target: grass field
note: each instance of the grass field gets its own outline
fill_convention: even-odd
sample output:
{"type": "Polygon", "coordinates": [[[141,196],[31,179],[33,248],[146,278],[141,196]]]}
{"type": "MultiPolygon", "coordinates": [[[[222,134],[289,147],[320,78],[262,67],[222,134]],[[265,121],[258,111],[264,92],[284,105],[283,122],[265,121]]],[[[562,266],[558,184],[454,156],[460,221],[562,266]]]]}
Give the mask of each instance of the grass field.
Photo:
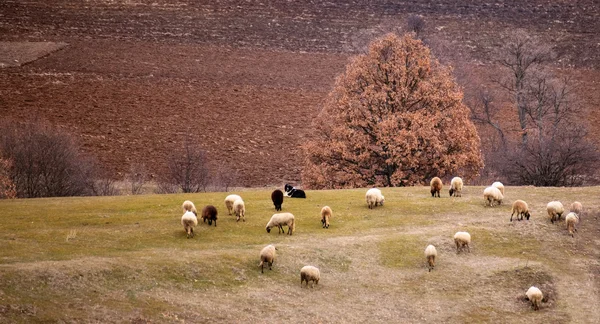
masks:
{"type": "Polygon", "coordinates": [[[297,225],[293,236],[266,233],[265,226],[274,211],[269,190],[253,190],[238,192],[246,202],[246,222],[236,223],[235,217],[228,215],[223,203],[226,193],[6,200],[0,201],[0,322],[154,322],[324,322],[504,322],[600,323],[600,258],[599,187],[559,188],[507,187],[504,205],[492,208],[483,206],[482,187],[466,187],[462,198],[450,198],[445,187],[442,199],[431,198],[427,187],[382,188],[386,201],[384,206],[369,211],[364,200],[365,189],[326,191],[307,191],[308,199],[285,199],[282,210],[295,214],[297,225]],[[198,208],[213,203],[219,210],[218,227],[198,224],[195,238],[187,239],[180,222],[182,201],[193,200],[198,208]],[[584,212],[574,239],[568,235],[563,221],[557,225],[550,224],[544,206],[551,200],[560,200],[567,208],[575,199],[583,203],[584,212]],[[300,288],[299,269],[305,265],[314,265],[321,269],[321,281],[313,288],[300,288]],[[509,222],[511,202],[517,199],[526,200],[533,211],[530,221],[509,222]],[[258,253],[267,244],[275,244],[279,250],[272,270],[260,273],[258,253]],[[532,285],[539,287],[547,297],[540,311],[534,312],[523,294],[532,285]],[[456,254],[452,236],[458,230],[471,232],[471,253],[456,254]],[[423,252],[427,244],[434,244],[438,251],[436,268],[428,273],[423,252]],[[334,209],[330,229],[322,229],[318,213],[325,204],[334,209]]]}

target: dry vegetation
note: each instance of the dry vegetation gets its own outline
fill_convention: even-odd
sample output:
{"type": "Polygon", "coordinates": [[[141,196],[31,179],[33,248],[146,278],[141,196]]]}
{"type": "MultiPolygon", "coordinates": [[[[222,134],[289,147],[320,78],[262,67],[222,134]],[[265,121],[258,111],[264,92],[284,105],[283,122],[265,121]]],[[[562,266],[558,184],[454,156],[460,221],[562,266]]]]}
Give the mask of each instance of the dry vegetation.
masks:
{"type": "Polygon", "coordinates": [[[369,210],[364,201],[365,189],[328,191],[307,191],[308,199],[285,199],[282,210],[294,213],[298,222],[294,236],[266,233],[264,226],[274,211],[268,190],[239,192],[247,203],[247,221],[239,224],[223,210],[225,193],[13,200],[0,201],[0,322],[60,321],[91,322],[268,322],[286,320],[294,322],[508,322],[597,323],[600,319],[600,240],[600,212],[595,199],[600,193],[599,187],[560,188],[507,187],[505,204],[495,208],[484,207],[480,187],[467,187],[462,198],[449,198],[445,187],[443,199],[431,199],[428,187],[382,189],[387,201],[383,207],[369,210]],[[220,211],[218,228],[199,223],[195,239],[187,239],[179,222],[181,201],[192,199],[198,207],[213,203],[220,211]],[[550,224],[545,211],[546,202],[559,198],[566,206],[575,200],[582,201],[585,211],[574,239],[568,235],[563,222],[559,225],[550,224]],[[313,289],[300,288],[299,269],[307,263],[321,268],[321,282],[313,289]],[[279,248],[272,270],[260,275],[258,254],[262,247],[271,243],[279,248]],[[533,212],[530,221],[509,222],[511,202],[516,199],[526,200],[533,212]],[[531,284],[540,287],[547,298],[538,312],[533,311],[523,295],[531,284]],[[471,253],[456,254],[452,237],[457,230],[467,230],[472,236],[471,253]],[[428,243],[436,245],[439,254],[435,269],[428,273],[423,252],[428,243]],[[319,210],[325,204],[332,207],[334,215],[329,229],[321,228],[319,210]]]}

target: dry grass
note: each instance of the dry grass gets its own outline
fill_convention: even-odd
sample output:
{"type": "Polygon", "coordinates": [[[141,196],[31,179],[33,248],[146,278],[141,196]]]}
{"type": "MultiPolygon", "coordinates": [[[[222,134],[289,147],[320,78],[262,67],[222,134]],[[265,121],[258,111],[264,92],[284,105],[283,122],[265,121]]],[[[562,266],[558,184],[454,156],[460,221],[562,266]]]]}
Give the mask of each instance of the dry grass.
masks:
{"type": "Polygon", "coordinates": [[[308,199],[286,199],[282,208],[296,215],[297,227],[293,236],[266,233],[264,226],[274,212],[269,189],[239,192],[247,203],[247,222],[236,223],[223,206],[224,193],[77,198],[35,199],[0,202],[0,322],[62,321],[87,322],[269,322],[287,320],[294,322],[523,322],[596,322],[600,321],[599,260],[600,254],[598,196],[600,188],[552,188],[508,187],[504,204],[494,208],[484,207],[480,187],[467,187],[462,198],[431,198],[427,187],[382,189],[387,200],[384,206],[369,211],[364,200],[365,189],[332,191],[308,191],[308,199]],[[207,204],[216,205],[220,213],[217,227],[199,223],[195,239],[187,239],[180,223],[181,202],[186,199],[194,201],[198,209],[207,204]],[[545,204],[559,198],[566,206],[576,199],[583,203],[585,211],[575,238],[569,237],[563,223],[554,226],[546,219],[545,204]],[[271,271],[260,274],[258,254],[261,248],[271,242],[278,247],[278,256],[271,271]],[[314,289],[300,287],[299,268],[309,264],[321,268],[321,281],[314,289]],[[517,199],[526,200],[533,210],[531,221],[510,222],[510,203],[517,199]],[[547,296],[540,311],[534,313],[523,295],[531,285],[537,285],[547,296]],[[471,253],[456,253],[452,237],[460,229],[472,234],[471,253]],[[432,272],[427,272],[424,248],[433,243],[439,252],[436,267],[432,272]],[[330,229],[321,229],[319,210],[324,205],[332,206],[333,216],[330,229]]]}

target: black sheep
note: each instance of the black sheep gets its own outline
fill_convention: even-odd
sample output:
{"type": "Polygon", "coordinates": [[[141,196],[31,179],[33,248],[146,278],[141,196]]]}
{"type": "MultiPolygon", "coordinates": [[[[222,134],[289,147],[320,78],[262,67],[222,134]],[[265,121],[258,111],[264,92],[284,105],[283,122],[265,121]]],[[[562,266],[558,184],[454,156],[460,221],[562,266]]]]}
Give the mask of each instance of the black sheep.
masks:
{"type": "Polygon", "coordinates": [[[275,207],[276,211],[281,211],[282,209],[282,204],[284,199],[284,195],[282,191],[278,189],[277,189],[273,191],[271,195],[271,198],[275,207]]]}
{"type": "Polygon", "coordinates": [[[208,205],[203,208],[202,212],[202,216],[201,216],[204,222],[208,221],[208,226],[212,225],[212,221],[214,221],[216,228],[217,224],[216,222],[217,220],[217,208],[212,205],[208,205]]]}

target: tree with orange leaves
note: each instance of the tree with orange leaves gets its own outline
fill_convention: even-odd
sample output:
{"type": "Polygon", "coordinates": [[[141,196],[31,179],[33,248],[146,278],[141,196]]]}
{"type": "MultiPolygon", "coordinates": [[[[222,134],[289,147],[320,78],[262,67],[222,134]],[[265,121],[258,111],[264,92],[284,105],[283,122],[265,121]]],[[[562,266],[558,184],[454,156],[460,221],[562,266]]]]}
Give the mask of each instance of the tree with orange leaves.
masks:
{"type": "Polygon", "coordinates": [[[305,157],[302,179],[305,186],[316,189],[323,188],[346,188],[372,186],[404,186],[426,183],[432,177],[458,174],[467,179],[477,176],[483,165],[480,149],[480,141],[475,127],[469,118],[470,111],[462,102],[463,94],[452,78],[451,69],[440,64],[421,41],[415,39],[409,34],[400,37],[394,34],[389,34],[372,42],[367,53],[356,57],[347,67],[345,73],[339,76],[321,112],[314,121],[315,135],[304,147],[305,157]]]}
{"type": "Polygon", "coordinates": [[[11,199],[16,198],[16,187],[9,175],[9,171],[12,166],[12,164],[10,160],[0,158],[0,199],[6,198],[11,199]]]}

